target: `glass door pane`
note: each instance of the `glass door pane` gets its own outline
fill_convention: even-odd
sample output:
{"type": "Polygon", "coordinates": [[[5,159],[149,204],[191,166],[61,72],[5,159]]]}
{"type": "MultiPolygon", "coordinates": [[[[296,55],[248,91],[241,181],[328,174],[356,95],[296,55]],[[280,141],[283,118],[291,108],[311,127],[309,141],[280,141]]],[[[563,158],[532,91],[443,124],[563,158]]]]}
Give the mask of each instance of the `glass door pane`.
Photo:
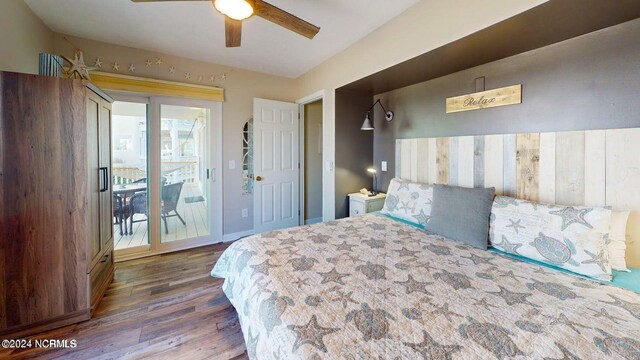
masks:
{"type": "Polygon", "coordinates": [[[160,149],[161,164],[160,168],[161,182],[161,242],[165,243],[209,236],[211,219],[209,206],[210,190],[208,157],[210,140],[209,131],[210,109],[195,107],[168,105],[162,104],[160,108],[161,120],[160,149]]]}
{"type": "Polygon", "coordinates": [[[147,104],[115,101],[112,108],[112,135],[113,213],[115,251],[149,245],[149,226],[147,216],[149,210],[147,192],[148,155],[147,138],[148,131],[147,110],[147,104]]]}

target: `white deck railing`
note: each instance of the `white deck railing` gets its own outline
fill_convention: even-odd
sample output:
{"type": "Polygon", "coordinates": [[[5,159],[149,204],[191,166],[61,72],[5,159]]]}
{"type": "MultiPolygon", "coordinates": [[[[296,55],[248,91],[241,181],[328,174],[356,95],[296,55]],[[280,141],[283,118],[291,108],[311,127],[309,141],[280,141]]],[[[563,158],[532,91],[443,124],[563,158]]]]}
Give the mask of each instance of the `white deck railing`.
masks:
{"type": "MultiPolygon", "coordinates": [[[[198,183],[200,178],[198,161],[182,161],[172,162],[162,161],[162,176],[167,177],[167,184],[180,182],[191,183],[198,183]]],[[[113,175],[112,180],[114,185],[125,184],[131,183],[139,179],[147,177],[147,172],[136,167],[113,165],[112,170],[113,175]]]]}

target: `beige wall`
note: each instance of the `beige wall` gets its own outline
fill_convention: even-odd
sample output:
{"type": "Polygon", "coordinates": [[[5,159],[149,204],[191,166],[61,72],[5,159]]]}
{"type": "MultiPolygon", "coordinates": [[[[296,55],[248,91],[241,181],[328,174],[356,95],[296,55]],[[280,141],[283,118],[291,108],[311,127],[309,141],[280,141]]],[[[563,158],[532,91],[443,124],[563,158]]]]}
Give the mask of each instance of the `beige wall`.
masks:
{"type": "Polygon", "coordinates": [[[327,170],[327,162],[335,162],[335,89],[354,81],[429,51],[482,29],[547,1],[545,0],[484,0],[480,3],[474,0],[461,0],[439,1],[423,0],[342,52],[331,58],[297,79],[297,93],[301,97],[324,90],[324,151],[323,157],[325,164],[323,188],[324,198],[324,219],[334,219],[335,189],[335,172],[327,170]]]}
{"type": "Polygon", "coordinates": [[[305,220],[322,218],[322,121],[322,100],[305,105],[304,110],[304,175],[305,201],[304,206],[305,216],[305,220]]]}
{"type": "Polygon", "coordinates": [[[217,81],[212,84],[225,89],[225,101],[223,105],[223,209],[224,219],[223,234],[232,234],[253,229],[253,195],[243,195],[241,186],[242,182],[242,156],[241,152],[242,138],[242,128],[245,122],[253,116],[253,98],[257,97],[290,102],[296,99],[293,87],[294,80],[243,70],[157,53],[56,34],[54,41],[54,49],[56,53],[71,55],[75,48],[81,48],[84,52],[86,64],[92,65],[97,56],[104,60],[103,71],[112,71],[111,62],[116,61],[121,65],[120,73],[160,79],[212,85],[207,76],[201,83],[196,77],[189,81],[184,76],[184,70],[196,74],[218,75],[229,72],[226,80],[217,81]],[[144,64],[146,59],[162,58],[163,62],[162,66],[153,65],[147,68],[144,64]],[[126,70],[130,63],[136,64],[136,71],[132,74],[126,70]],[[249,209],[249,216],[242,219],[241,214],[244,208],[249,209]],[[235,160],[236,166],[234,170],[229,170],[229,160],[235,160]],[[177,67],[173,75],[167,70],[169,65],[177,67]]]}
{"type": "MultiPolygon", "coordinates": [[[[223,108],[224,123],[223,180],[225,185],[224,214],[224,233],[228,234],[252,229],[252,196],[242,196],[240,186],[242,169],[237,165],[235,170],[228,170],[229,159],[241,164],[241,127],[252,115],[252,97],[260,97],[285,101],[290,101],[323,91],[324,95],[323,108],[324,117],[323,126],[323,215],[325,219],[335,218],[335,172],[328,169],[327,163],[335,163],[335,89],[341,86],[436,48],[517,14],[541,3],[546,0],[485,0],[480,7],[476,1],[468,0],[434,1],[423,0],[405,12],[337,55],[329,59],[296,80],[283,78],[237,69],[231,72],[227,80],[215,84],[225,88],[227,100],[223,108]],[[242,208],[250,209],[249,218],[240,218],[242,208]]],[[[87,40],[69,38],[73,45],[64,40],[61,35],[52,35],[21,0],[1,0],[0,5],[0,28],[3,36],[0,42],[0,69],[36,73],[38,60],[36,55],[42,51],[52,51],[71,55],[75,47],[81,47],[86,54],[85,58],[89,64],[97,57],[118,61],[123,67],[132,62],[138,64],[135,75],[182,81],[186,79],[170,77],[167,71],[158,72],[156,67],[146,68],[142,65],[146,59],[161,56],[165,62],[194,73],[217,74],[228,71],[227,67],[87,40]]]]}
{"type": "Polygon", "coordinates": [[[29,7],[21,0],[0,0],[0,70],[36,74],[38,73],[38,54],[42,52],[51,51],[53,33],[49,30],[39,18],[34,15],[29,7]]]}

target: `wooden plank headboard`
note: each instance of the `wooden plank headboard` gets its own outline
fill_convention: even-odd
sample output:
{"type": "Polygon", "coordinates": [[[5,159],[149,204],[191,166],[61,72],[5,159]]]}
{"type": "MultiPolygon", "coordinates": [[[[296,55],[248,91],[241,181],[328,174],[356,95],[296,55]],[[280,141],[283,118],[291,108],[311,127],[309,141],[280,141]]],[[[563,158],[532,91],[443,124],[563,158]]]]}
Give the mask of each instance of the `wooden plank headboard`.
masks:
{"type": "Polygon", "coordinates": [[[396,140],[396,177],[419,182],[445,184],[469,187],[496,187],[496,193],[548,204],[610,206],[615,210],[632,210],[627,227],[628,240],[627,261],[629,266],[640,268],[640,128],[622,129],[545,133],[469,136],[441,138],[402,139],[396,140]]]}

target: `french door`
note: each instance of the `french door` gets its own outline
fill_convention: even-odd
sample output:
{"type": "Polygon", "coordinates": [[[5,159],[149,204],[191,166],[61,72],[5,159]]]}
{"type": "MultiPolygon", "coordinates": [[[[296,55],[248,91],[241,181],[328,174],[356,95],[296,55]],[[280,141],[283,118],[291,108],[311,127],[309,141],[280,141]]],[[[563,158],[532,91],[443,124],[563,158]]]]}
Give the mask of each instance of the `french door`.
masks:
{"type": "Polygon", "coordinates": [[[164,97],[131,97],[114,95],[116,99],[112,132],[114,208],[115,260],[121,260],[193,247],[222,241],[222,183],[217,171],[221,168],[222,114],[221,103],[164,97]]]}

